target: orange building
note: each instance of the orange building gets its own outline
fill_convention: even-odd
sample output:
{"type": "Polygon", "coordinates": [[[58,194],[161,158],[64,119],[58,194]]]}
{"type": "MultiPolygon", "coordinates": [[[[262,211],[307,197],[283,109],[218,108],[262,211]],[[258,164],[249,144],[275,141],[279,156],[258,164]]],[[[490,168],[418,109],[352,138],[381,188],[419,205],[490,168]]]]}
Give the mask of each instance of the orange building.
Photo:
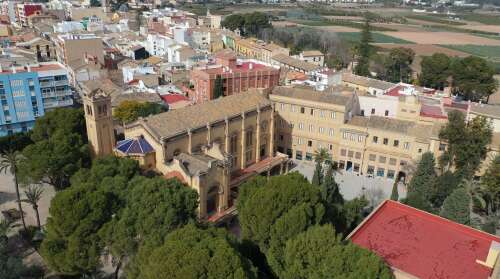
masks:
{"type": "Polygon", "coordinates": [[[222,78],[224,96],[227,96],[247,91],[252,88],[270,88],[278,85],[280,76],[280,68],[260,63],[254,60],[237,60],[235,53],[226,52],[222,52],[216,55],[216,63],[213,65],[208,65],[204,67],[194,69],[191,73],[191,83],[194,85],[194,89],[189,96],[193,103],[201,103],[205,101],[214,99],[214,90],[217,77],[222,78]]]}

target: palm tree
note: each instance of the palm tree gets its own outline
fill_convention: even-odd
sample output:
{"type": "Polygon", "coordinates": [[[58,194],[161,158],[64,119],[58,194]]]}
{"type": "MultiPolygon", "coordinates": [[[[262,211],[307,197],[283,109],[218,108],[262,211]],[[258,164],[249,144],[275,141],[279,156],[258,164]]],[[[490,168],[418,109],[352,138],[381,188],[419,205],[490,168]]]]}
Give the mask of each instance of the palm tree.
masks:
{"type": "Polygon", "coordinates": [[[35,212],[37,221],[37,225],[39,229],[41,228],[41,224],[40,219],[38,208],[38,203],[40,200],[42,196],[43,192],[43,188],[42,188],[38,185],[30,185],[24,192],[27,198],[22,201],[32,205],[33,209],[35,212]]]}
{"type": "MultiPolygon", "coordinates": [[[[10,221],[6,219],[2,219],[0,222],[0,241],[6,241],[5,242],[9,239],[8,238],[7,236],[11,229],[11,223],[10,221]]],[[[1,245],[1,242],[0,243],[1,245]]]]}
{"type": "Polygon", "coordinates": [[[314,155],[315,161],[321,163],[325,162],[325,161],[330,159],[330,154],[329,154],[327,149],[325,148],[321,148],[316,150],[314,155]]]}
{"type": "Polygon", "coordinates": [[[0,154],[0,173],[2,172],[7,173],[8,170],[13,176],[14,182],[17,198],[18,208],[20,212],[22,223],[25,230],[26,230],[26,225],[24,217],[24,213],[22,207],[19,190],[18,179],[17,175],[18,173],[18,167],[22,158],[19,152],[10,150],[4,153],[0,154]]]}

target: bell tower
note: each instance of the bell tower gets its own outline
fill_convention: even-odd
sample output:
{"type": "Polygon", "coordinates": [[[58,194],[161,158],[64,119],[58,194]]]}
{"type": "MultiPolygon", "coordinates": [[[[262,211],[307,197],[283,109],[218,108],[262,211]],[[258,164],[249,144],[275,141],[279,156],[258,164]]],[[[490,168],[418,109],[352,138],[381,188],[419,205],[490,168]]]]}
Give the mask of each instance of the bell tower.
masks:
{"type": "Polygon", "coordinates": [[[89,92],[85,92],[83,99],[87,132],[92,157],[98,157],[111,154],[113,153],[113,149],[115,145],[115,138],[113,124],[111,101],[111,97],[106,94],[99,88],[89,92]]]}

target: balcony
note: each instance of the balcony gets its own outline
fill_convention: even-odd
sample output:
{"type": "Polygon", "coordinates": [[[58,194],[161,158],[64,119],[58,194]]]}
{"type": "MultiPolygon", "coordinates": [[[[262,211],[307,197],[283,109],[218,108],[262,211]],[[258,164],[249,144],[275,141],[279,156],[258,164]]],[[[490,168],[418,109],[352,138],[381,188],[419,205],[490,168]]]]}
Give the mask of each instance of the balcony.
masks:
{"type": "Polygon", "coordinates": [[[71,98],[70,100],[58,101],[52,101],[44,102],[44,107],[47,109],[55,108],[60,107],[65,107],[73,105],[73,101],[71,98]]]}
{"type": "Polygon", "coordinates": [[[55,86],[61,86],[68,85],[68,80],[64,79],[66,80],[59,80],[54,82],[55,84],[55,86]]]}
{"type": "Polygon", "coordinates": [[[58,90],[42,93],[42,98],[50,98],[55,97],[68,96],[72,96],[73,92],[69,89],[66,90],[58,90]]]}
{"type": "Polygon", "coordinates": [[[54,82],[52,81],[42,81],[44,82],[40,82],[40,87],[52,87],[54,86],[54,82]]]}

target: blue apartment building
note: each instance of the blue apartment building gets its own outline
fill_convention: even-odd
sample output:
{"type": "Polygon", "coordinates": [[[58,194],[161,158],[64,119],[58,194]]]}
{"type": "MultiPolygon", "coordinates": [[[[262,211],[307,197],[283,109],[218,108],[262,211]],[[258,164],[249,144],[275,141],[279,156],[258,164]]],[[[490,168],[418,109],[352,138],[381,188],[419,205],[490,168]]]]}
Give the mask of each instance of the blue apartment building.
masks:
{"type": "Polygon", "coordinates": [[[11,68],[6,71],[0,71],[0,136],[3,136],[19,132],[24,132],[31,129],[35,122],[36,118],[43,116],[45,112],[56,108],[65,107],[69,107],[73,105],[73,92],[69,84],[68,73],[65,67],[61,64],[57,62],[49,62],[47,63],[42,63],[32,66],[27,66],[15,69],[11,68]]]}
{"type": "Polygon", "coordinates": [[[44,109],[37,72],[0,72],[0,136],[26,131],[32,128],[36,118],[44,114],[44,109]]]}

